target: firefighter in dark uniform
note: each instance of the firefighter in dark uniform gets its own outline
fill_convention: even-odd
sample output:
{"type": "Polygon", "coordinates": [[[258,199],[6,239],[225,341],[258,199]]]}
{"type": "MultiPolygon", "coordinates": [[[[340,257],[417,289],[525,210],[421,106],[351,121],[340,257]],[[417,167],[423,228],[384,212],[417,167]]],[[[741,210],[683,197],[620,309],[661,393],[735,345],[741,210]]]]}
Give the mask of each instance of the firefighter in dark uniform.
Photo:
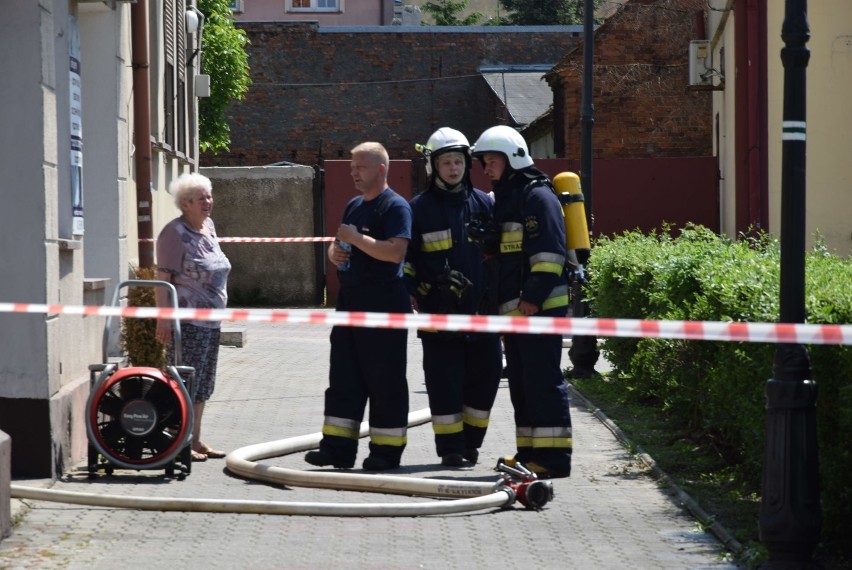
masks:
{"type": "MultiPolygon", "coordinates": [[[[467,237],[466,226],[472,216],[491,216],[493,201],[491,196],[473,187],[470,181],[471,156],[469,142],[461,132],[445,127],[433,133],[426,145],[416,146],[427,158],[427,171],[430,176],[429,187],[411,201],[413,219],[412,234],[405,265],[405,276],[414,309],[420,312],[444,314],[476,314],[483,298],[485,281],[482,251],[467,237]]],[[[423,365],[437,453],[443,465],[457,467],[476,463],[489,422],[490,412],[496,397],[502,369],[502,353],[499,335],[491,333],[473,333],[421,330],[417,332],[423,347],[423,365]]]]}
{"type": "MultiPolygon", "coordinates": [[[[319,449],[307,453],[304,460],[313,465],[353,468],[357,453],[360,425],[369,399],[369,455],[363,462],[363,469],[377,471],[398,468],[406,444],[409,406],[407,378],[407,330],[334,326],[330,336],[331,346],[329,384],[325,394],[325,415],[319,449]]],[[[347,204],[337,235],[338,241],[328,247],[328,257],[337,266],[341,285],[337,305],[337,311],[411,313],[411,304],[403,279],[403,263],[411,233],[411,210],[407,201],[387,186],[389,158],[383,145],[368,141],[353,148],[350,170],[355,186],[361,193],[347,204]],[[351,252],[344,248],[344,243],[351,247],[351,252]]]]}
{"type": "MultiPolygon", "coordinates": [[[[567,273],[565,269],[567,252],[565,225],[561,205],[547,177],[535,167],[523,137],[513,127],[497,126],[484,131],[473,147],[473,155],[479,159],[487,176],[492,180],[495,199],[494,223],[489,234],[497,233],[500,238],[487,240],[486,254],[493,254],[492,262],[496,259],[497,315],[565,317],[569,306],[567,273]]],[[[504,343],[510,392],[516,424],[516,455],[502,459],[509,465],[519,462],[542,477],[566,477],[570,475],[572,448],[572,434],[568,390],[561,368],[562,335],[526,334],[504,334],[504,343]]]]}

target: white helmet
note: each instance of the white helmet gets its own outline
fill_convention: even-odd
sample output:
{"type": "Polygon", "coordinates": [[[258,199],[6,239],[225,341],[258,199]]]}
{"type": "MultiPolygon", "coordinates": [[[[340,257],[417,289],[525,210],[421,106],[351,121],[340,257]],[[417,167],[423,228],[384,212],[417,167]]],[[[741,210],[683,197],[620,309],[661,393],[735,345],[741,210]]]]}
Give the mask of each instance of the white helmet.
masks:
{"type": "Polygon", "coordinates": [[[501,153],[505,155],[511,168],[517,170],[534,165],[534,161],[530,156],[526,142],[519,132],[512,127],[501,125],[492,127],[484,131],[476,142],[473,148],[473,156],[480,156],[486,153],[501,153]]]}
{"type": "Polygon", "coordinates": [[[434,162],[439,156],[445,152],[454,151],[462,153],[465,157],[468,169],[469,171],[470,163],[470,145],[468,140],[462,132],[448,127],[442,127],[433,133],[425,145],[416,144],[415,149],[422,153],[427,160],[426,168],[427,174],[431,176],[434,166],[434,162]]]}

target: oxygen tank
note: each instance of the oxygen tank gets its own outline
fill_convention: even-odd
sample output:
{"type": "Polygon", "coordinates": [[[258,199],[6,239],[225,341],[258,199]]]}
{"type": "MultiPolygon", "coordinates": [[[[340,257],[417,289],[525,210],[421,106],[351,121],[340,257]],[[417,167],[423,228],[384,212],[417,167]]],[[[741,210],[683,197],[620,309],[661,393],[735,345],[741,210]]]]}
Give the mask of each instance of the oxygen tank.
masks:
{"type": "Polygon", "coordinates": [[[554,188],[562,206],[564,220],[566,228],[567,248],[576,251],[581,263],[588,259],[590,247],[589,231],[584,206],[584,198],[581,190],[580,177],[574,172],[561,172],[554,177],[552,181],[554,188]]]}

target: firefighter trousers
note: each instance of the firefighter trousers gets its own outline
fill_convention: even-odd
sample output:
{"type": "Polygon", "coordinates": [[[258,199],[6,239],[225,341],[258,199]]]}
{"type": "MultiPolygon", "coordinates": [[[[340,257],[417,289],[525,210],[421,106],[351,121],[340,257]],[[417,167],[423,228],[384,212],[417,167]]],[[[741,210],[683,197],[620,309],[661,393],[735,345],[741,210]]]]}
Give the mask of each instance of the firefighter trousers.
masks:
{"type": "Polygon", "coordinates": [[[570,473],[572,450],[572,437],[568,390],[561,368],[562,335],[506,334],[504,339],[510,394],[514,410],[516,428],[517,460],[521,462],[532,462],[557,472],[570,473]]]}
{"type": "MultiPolygon", "coordinates": [[[[328,453],[340,464],[352,464],[357,454],[360,423],[363,419],[366,406],[369,400],[370,455],[387,460],[391,465],[399,463],[406,444],[409,406],[407,377],[407,330],[341,326],[334,326],[330,335],[330,355],[329,386],[325,393],[325,416],[320,450],[328,453]]],[[[340,288],[337,307],[337,311],[410,312],[410,300],[403,282],[399,280],[380,284],[368,282],[362,285],[340,288]]]]}
{"type": "Polygon", "coordinates": [[[498,334],[431,333],[422,331],[423,366],[431,414],[437,454],[442,457],[449,454],[464,454],[467,449],[480,449],[487,430],[491,410],[496,397],[502,370],[502,350],[498,334]]]}

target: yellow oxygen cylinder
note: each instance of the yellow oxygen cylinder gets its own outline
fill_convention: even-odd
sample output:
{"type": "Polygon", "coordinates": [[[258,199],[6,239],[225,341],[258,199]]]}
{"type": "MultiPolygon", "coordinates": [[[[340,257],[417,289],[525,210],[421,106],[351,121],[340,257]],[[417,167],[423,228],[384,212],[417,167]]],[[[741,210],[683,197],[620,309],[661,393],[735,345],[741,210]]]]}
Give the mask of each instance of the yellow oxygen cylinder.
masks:
{"type": "MultiPolygon", "coordinates": [[[[586,250],[586,254],[590,248],[590,239],[584,205],[584,199],[581,189],[580,177],[575,173],[571,172],[561,172],[552,179],[554,188],[562,206],[566,228],[567,248],[571,250],[586,250]]],[[[589,257],[585,254],[584,258],[589,257]]]]}

